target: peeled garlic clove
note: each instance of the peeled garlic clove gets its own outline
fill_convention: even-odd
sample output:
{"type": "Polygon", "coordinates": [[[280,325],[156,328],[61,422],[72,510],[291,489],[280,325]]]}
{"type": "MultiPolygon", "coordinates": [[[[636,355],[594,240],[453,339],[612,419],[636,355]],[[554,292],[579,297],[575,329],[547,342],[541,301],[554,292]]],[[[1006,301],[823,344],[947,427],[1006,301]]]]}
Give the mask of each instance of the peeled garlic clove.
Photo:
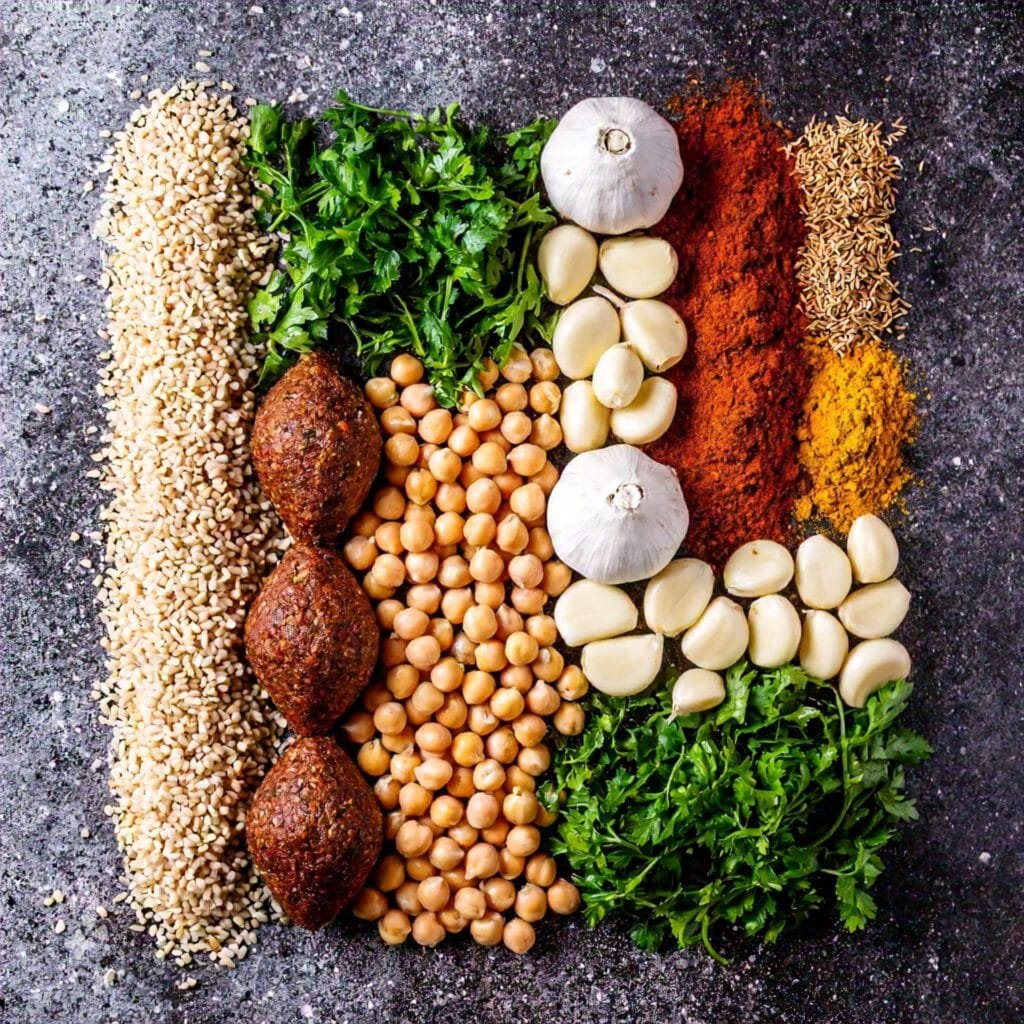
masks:
{"type": "Polygon", "coordinates": [[[849,640],[846,631],[837,619],[827,611],[811,610],[805,614],[798,654],[799,663],[807,674],[823,681],[834,678],[838,674],[849,651],[849,640]]]}
{"type": "Polygon", "coordinates": [[[684,671],[675,682],[672,692],[672,712],[674,716],[703,712],[719,705],[724,701],[726,694],[725,684],[721,675],[716,672],[698,668],[684,671]]]}
{"type": "Polygon", "coordinates": [[[645,591],[643,608],[645,621],[648,628],[670,637],[678,635],[697,621],[708,605],[712,597],[714,582],[713,571],[708,564],[698,559],[685,558],[673,561],[649,581],[645,591]]]}
{"type": "Polygon", "coordinates": [[[753,664],[763,668],[777,668],[792,660],[796,654],[801,640],[801,625],[798,613],[789,600],[781,595],[774,594],[758,598],[751,605],[748,612],[749,638],[749,659],[753,664]]]}
{"type": "Polygon", "coordinates": [[[617,344],[606,350],[601,356],[593,372],[592,383],[595,395],[602,404],[611,409],[624,408],[634,401],[644,381],[644,367],[638,356],[627,344],[617,344]]]}
{"type": "Polygon", "coordinates": [[[728,668],[739,660],[747,649],[749,634],[747,619],[741,607],[728,598],[719,597],[712,600],[697,622],[684,633],[681,643],[682,654],[693,664],[703,669],[718,670],[728,668]]]}
{"type": "Polygon", "coordinates": [[[579,379],[589,377],[593,372],[602,354],[619,341],[621,331],[619,317],[613,305],[606,299],[596,295],[580,299],[567,306],[560,316],[552,337],[552,350],[559,368],[568,378],[579,379]]]}
{"type": "Polygon", "coordinates": [[[723,580],[727,590],[736,596],[747,598],[757,597],[779,592],[787,586],[794,574],[794,561],[788,550],[780,544],[769,540],[757,540],[743,545],[734,552],[724,567],[723,580]]]}
{"type": "Polygon", "coordinates": [[[571,452],[580,453],[601,448],[607,439],[610,425],[610,410],[599,402],[589,381],[579,380],[568,386],[563,393],[560,408],[560,423],[563,435],[563,442],[571,452]]]}
{"type": "Polygon", "coordinates": [[[648,298],[661,294],[674,282],[678,269],[678,257],[672,245],[663,239],[643,236],[608,238],[600,246],[599,263],[601,273],[611,287],[621,294],[638,299],[648,298]]]}
{"type": "Polygon", "coordinates": [[[839,694],[848,706],[860,708],[864,706],[868,697],[888,682],[908,677],[911,670],[911,661],[908,653],[900,642],[889,639],[870,639],[860,643],[851,650],[845,661],[839,676],[839,694]]]}
{"type": "Polygon", "coordinates": [[[850,634],[863,639],[874,639],[888,636],[896,630],[904,619],[909,609],[911,594],[898,579],[891,578],[883,582],[868,585],[857,590],[846,599],[838,610],[839,618],[850,634]]]}
{"type": "Polygon", "coordinates": [[[651,377],[643,382],[633,402],[623,408],[612,409],[610,422],[612,433],[623,442],[639,446],[651,443],[662,435],[672,425],[677,405],[677,393],[675,385],[662,377],[651,377]]]}
{"type": "Polygon", "coordinates": [[[663,649],[663,638],[653,633],[636,636],[624,636],[596,641],[588,644],[583,648],[581,656],[581,668],[588,681],[599,691],[611,696],[620,697],[632,696],[641,692],[653,682],[661,668],[663,649]]]}
{"type": "Polygon", "coordinates": [[[854,579],[861,583],[872,583],[886,580],[895,573],[899,558],[898,544],[890,528],[879,518],[873,515],[863,515],[852,523],[847,539],[847,553],[851,562],[854,579]]]}
{"type": "Polygon", "coordinates": [[[822,535],[815,535],[803,541],[797,550],[795,561],[795,582],[801,600],[806,607],[820,609],[834,609],[841,604],[849,592],[852,582],[852,572],[849,560],[840,547],[822,535]]]}
{"type": "Polygon", "coordinates": [[[554,228],[543,237],[537,253],[538,268],[551,302],[565,306],[579,295],[595,275],[598,261],[598,248],[596,240],[586,231],[576,225],[564,224],[554,228]]]}
{"type": "Polygon", "coordinates": [[[626,593],[617,587],[588,580],[579,580],[568,587],[557,600],[553,613],[555,624],[559,634],[568,646],[575,647],[627,633],[636,628],[638,620],[637,608],[626,593]]]}
{"type": "Polygon", "coordinates": [[[641,299],[625,304],[620,311],[623,337],[635,350],[647,368],[654,373],[661,373],[680,361],[685,353],[687,345],[687,333],[683,321],[672,307],[665,303],[654,299],[641,299]]]}

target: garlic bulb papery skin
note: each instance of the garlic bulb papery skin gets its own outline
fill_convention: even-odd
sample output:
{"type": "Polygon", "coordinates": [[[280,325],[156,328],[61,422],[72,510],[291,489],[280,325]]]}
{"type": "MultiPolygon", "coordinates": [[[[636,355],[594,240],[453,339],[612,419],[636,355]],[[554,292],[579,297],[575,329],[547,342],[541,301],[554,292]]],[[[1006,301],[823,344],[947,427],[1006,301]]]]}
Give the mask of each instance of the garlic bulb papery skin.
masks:
{"type": "Polygon", "coordinates": [[[582,100],[562,117],[541,154],[541,173],[551,204],[564,217],[590,231],[604,235],[618,235],[655,224],[665,215],[684,178],[677,135],[673,126],[642,100],[624,97],[604,97],[582,100]]]}
{"type": "Polygon", "coordinates": [[[617,584],[646,579],[661,571],[675,555],[686,534],[689,522],[688,511],[676,473],[630,445],[614,445],[578,455],[567,464],[548,499],[547,526],[556,555],[585,578],[602,583],[617,584]]]}

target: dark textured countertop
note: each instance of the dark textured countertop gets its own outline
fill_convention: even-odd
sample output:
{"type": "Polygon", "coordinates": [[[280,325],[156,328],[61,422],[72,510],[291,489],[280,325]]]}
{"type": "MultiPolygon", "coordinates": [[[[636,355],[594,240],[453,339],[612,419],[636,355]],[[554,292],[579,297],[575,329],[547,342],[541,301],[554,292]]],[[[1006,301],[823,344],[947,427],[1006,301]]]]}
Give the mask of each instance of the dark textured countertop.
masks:
{"type": "Polygon", "coordinates": [[[131,0],[62,4],[11,0],[0,16],[0,735],[0,1022],[223,1022],[346,1021],[479,1022],[624,1021],[1008,1024],[1024,1017],[1024,874],[1021,645],[1022,363],[1021,131],[1024,120],[1024,31],[1013,4],[668,3],[426,3],[160,3],[131,0]],[[633,93],[658,104],[693,78],[759,77],[777,115],[793,127],[824,113],[906,120],[910,133],[899,150],[907,169],[896,226],[905,248],[899,271],[913,308],[904,352],[913,360],[928,412],[913,461],[925,485],[911,495],[911,515],[899,532],[915,604],[903,635],[916,660],[912,724],[930,736],[937,756],[910,781],[923,818],[892,853],[877,889],[879,919],[866,933],[850,938],[825,921],[767,950],[750,946],[726,969],[697,952],[641,955],[616,926],[589,933],[578,920],[543,924],[533,955],[523,959],[459,941],[435,951],[384,949],[372,930],[349,922],[317,935],[266,927],[252,956],[233,972],[161,965],[123,908],[98,917],[118,890],[119,860],[104,816],[107,736],[88,692],[102,672],[90,571],[78,561],[98,557],[87,539],[73,544],[68,535],[94,530],[99,496],[85,474],[95,442],[85,431],[102,421],[94,368],[102,320],[93,224],[99,192],[82,192],[104,147],[98,131],[118,128],[135,104],[126,96],[145,72],[160,86],[188,72],[202,49],[215,72],[246,94],[317,109],[339,84],[367,102],[415,107],[461,99],[469,116],[507,125],[596,93],[633,93]],[[67,897],[48,909],[43,899],[57,887],[67,897]]]}

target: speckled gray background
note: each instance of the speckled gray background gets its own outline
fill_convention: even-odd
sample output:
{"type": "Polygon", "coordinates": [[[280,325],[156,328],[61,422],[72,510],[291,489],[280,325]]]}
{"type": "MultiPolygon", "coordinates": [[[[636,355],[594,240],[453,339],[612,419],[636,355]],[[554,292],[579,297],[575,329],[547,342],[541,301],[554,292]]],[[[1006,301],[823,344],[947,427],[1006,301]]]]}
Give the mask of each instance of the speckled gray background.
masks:
{"type": "Polygon", "coordinates": [[[523,1022],[577,1021],[800,1022],[1012,1022],[1024,1017],[1024,914],[1021,621],[1022,395],[1021,125],[1024,120],[1023,32],[1013,4],[603,3],[248,3],[51,2],[10,0],[0,16],[0,735],[0,1022],[430,1021],[523,1022]],[[905,247],[901,278],[914,307],[906,349],[930,398],[914,465],[926,481],[900,534],[915,604],[905,632],[919,686],[912,723],[927,733],[938,753],[910,784],[922,812],[878,885],[879,921],[864,935],[846,938],[826,921],[768,951],[741,947],[732,966],[722,969],[696,952],[642,956],[614,926],[589,934],[579,922],[545,923],[533,954],[524,960],[461,942],[433,951],[384,949],[371,930],[347,923],[315,936],[268,927],[253,955],[234,973],[195,969],[196,987],[182,992],[183,971],[154,961],[148,941],[129,934],[127,912],[96,916],[117,892],[118,859],[104,818],[106,741],[88,692],[101,670],[90,570],[78,564],[96,555],[87,539],[74,545],[68,534],[92,530],[99,496],[83,475],[90,466],[87,428],[100,422],[95,360],[102,317],[91,228],[99,200],[82,190],[103,147],[98,130],[119,127],[134,104],[126,96],[147,71],[161,85],[187,73],[198,52],[243,95],[288,98],[301,110],[322,106],[336,83],[365,101],[414,107],[461,98],[469,115],[505,124],[561,110],[588,93],[632,93],[657,103],[695,78],[757,75],[779,116],[795,127],[815,113],[906,119],[911,133],[900,151],[908,168],[896,225],[905,247]],[[58,887],[66,902],[46,909],[42,899],[58,887]]]}

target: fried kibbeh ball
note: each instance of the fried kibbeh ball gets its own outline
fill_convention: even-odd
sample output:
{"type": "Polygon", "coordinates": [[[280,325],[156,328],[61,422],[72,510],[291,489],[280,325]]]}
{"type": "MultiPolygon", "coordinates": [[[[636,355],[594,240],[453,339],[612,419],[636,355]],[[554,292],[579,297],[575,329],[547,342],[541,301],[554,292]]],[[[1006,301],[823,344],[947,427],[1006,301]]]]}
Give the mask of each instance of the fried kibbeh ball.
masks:
{"type": "Polygon", "coordinates": [[[328,549],[298,544],[291,547],[251,604],[245,627],[246,654],[253,670],[294,732],[301,736],[326,734],[356,699],[367,683],[378,656],[379,630],[369,600],[340,557],[328,549]]]}
{"type": "Polygon", "coordinates": [[[294,923],[312,931],[326,925],[356,896],[376,863],[383,840],[383,820],[376,798],[353,762],[330,736],[298,739],[266,775],[255,796],[247,818],[247,842],[253,861],[279,904],[294,923]]]}
{"type": "Polygon", "coordinates": [[[364,501],[379,467],[382,441],[376,418],[359,387],[342,374],[333,355],[317,352],[304,355],[269,391],[256,414],[251,440],[252,461],[265,492],[294,539],[309,543],[329,543],[335,540],[364,501]]]}

